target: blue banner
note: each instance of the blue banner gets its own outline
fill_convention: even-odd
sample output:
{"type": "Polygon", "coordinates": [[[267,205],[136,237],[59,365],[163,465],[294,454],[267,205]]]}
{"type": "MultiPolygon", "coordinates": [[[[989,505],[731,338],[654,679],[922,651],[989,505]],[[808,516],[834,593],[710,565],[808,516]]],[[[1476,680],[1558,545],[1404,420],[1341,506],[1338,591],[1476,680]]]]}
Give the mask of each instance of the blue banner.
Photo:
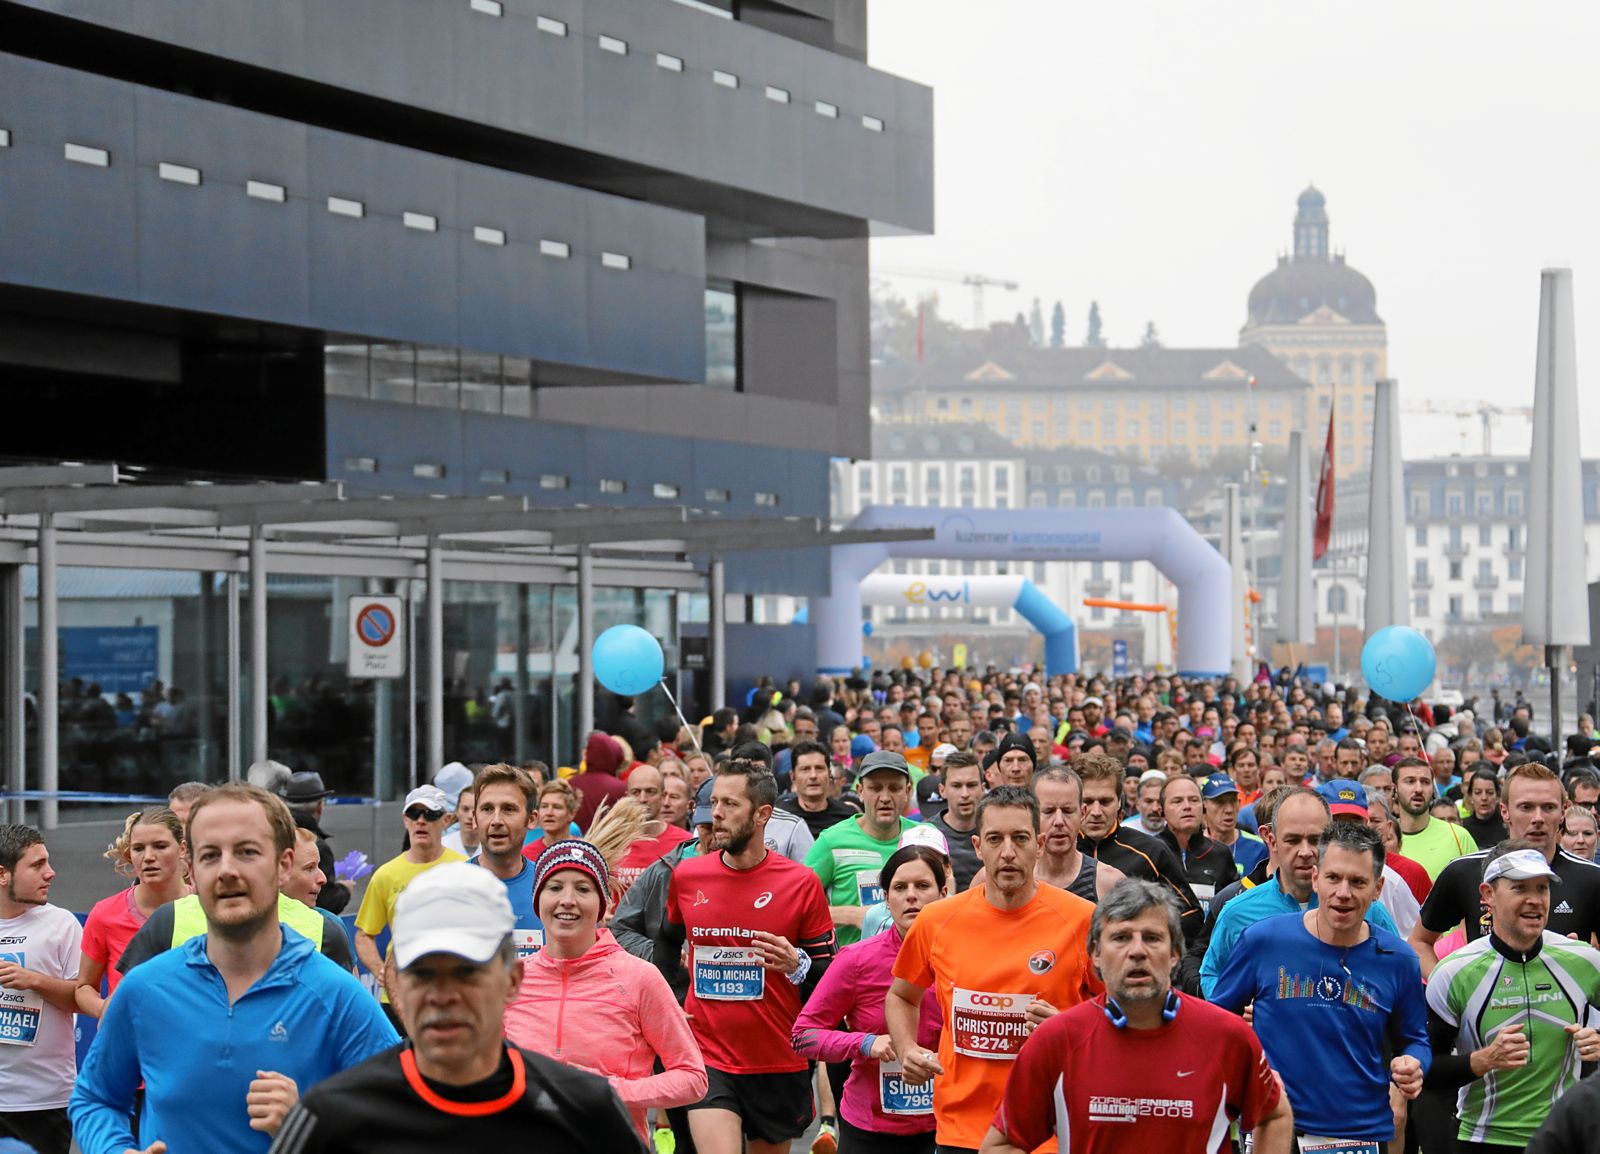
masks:
{"type": "Polygon", "coordinates": [[[1112,677],[1117,678],[1125,678],[1128,674],[1128,644],[1126,640],[1117,639],[1112,641],[1112,677]]]}

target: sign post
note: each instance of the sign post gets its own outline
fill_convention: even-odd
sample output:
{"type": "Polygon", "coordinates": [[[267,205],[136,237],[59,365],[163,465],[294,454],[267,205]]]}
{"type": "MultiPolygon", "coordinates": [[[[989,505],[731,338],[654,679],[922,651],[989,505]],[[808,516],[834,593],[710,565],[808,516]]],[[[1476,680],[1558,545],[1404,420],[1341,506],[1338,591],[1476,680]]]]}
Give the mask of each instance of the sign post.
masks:
{"type": "Polygon", "coordinates": [[[349,598],[349,636],[347,670],[349,676],[357,678],[394,679],[405,676],[407,668],[406,617],[403,597],[383,595],[354,595],[349,598]]]}
{"type": "Polygon", "coordinates": [[[1112,643],[1113,667],[1112,674],[1113,678],[1125,678],[1128,674],[1128,642],[1124,639],[1114,639],[1112,643]]]}

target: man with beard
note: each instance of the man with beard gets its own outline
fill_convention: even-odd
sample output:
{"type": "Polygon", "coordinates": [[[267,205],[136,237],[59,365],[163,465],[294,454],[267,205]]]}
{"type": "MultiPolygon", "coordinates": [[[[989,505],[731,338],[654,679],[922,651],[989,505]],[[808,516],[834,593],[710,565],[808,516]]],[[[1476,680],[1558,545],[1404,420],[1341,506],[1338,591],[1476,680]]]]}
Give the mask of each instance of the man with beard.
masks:
{"type": "Polygon", "coordinates": [[[999,1110],[982,1148],[984,1154],[1026,1154],[1054,1136],[1061,1154],[1171,1152],[1175,1154],[1210,1154],[1228,1147],[1227,1121],[1252,1134],[1256,1154],[1285,1154],[1292,1149],[1294,1126],[1288,1101],[1252,1030],[1236,1016],[1172,990],[1172,974],[1184,945],[1179,912],[1169,891],[1154,883],[1130,879],[1117,886],[1096,908],[1090,930],[1090,959],[1107,987],[1105,994],[1056,1016],[1035,1030],[1018,1055],[999,1110]],[[1162,1103],[1160,1112],[1140,1107],[1162,1103]]]}
{"type": "Polygon", "coordinates": [[[894,967],[895,979],[884,1004],[887,1026],[907,1084],[920,1085],[935,1077],[934,1114],[940,1151],[975,1151],[984,1140],[1015,1058],[1031,1031],[1057,1013],[1092,996],[1101,989],[1089,966],[1086,943],[1093,906],[1076,895],[1037,881],[1040,817],[1038,799],[1028,790],[1004,785],[988,794],[978,808],[978,852],[984,863],[985,883],[925,908],[905,938],[894,967]],[[915,1042],[922,1001],[932,987],[945,1023],[937,1054],[915,1042]]]}
{"type": "MultiPolygon", "coordinates": [[[[1514,767],[1505,778],[1502,811],[1512,840],[1524,841],[1544,855],[1561,887],[1548,914],[1548,930],[1586,942],[1600,931],[1600,867],[1559,848],[1563,798],[1562,783],[1551,770],[1535,762],[1514,767]]],[[[1449,863],[1437,878],[1421,908],[1421,918],[1411,932],[1410,941],[1419,956],[1425,977],[1439,964],[1433,944],[1458,925],[1463,925],[1468,943],[1485,935],[1490,927],[1490,907],[1483,899],[1481,884],[1483,870],[1494,853],[1490,850],[1466,855],[1449,863]]]]}
{"type": "Polygon", "coordinates": [[[66,1108],[75,1076],[73,997],[81,952],[82,928],[72,913],[48,903],[50,886],[55,876],[41,833],[26,825],[0,825],[0,1039],[9,1044],[0,1046],[0,1136],[16,1139],[46,1154],[65,1154],[73,1141],[66,1108]]]}
{"type": "Polygon", "coordinates": [[[1176,856],[1169,847],[1157,839],[1118,824],[1120,813],[1120,790],[1124,775],[1121,763],[1107,754],[1084,754],[1074,758],[1072,766],[1081,779],[1081,832],[1079,848],[1097,861],[1114,866],[1127,876],[1161,882],[1173,890],[1182,908],[1186,935],[1191,937],[1199,931],[1205,918],[1176,856]]]}
{"type": "Polygon", "coordinates": [[[293,860],[296,825],[282,800],[254,786],[236,783],[213,788],[195,802],[187,829],[191,872],[206,922],[206,933],[131,970],[107,1005],[97,1036],[80,1075],[69,1110],[76,1140],[85,1154],[121,1154],[136,1147],[130,1123],[142,1078],[145,1091],[139,1129],[142,1154],[194,1150],[228,1154],[263,1151],[298,1098],[299,1090],[364,1060],[399,1040],[378,1006],[353,976],[317,953],[310,941],[279,925],[278,886],[293,860]]]}
{"type": "Polygon", "coordinates": [[[865,908],[883,901],[879,877],[888,860],[899,848],[902,831],[918,824],[902,816],[911,790],[911,770],[902,755],[881,750],[868,754],[862,761],[856,787],[865,808],[862,814],[838,822],[819,835],[804,862],[818,877],[828,898],[839,947],[859,941],[865,908]]]}
{"type": "Polygon", "coordinates": [[[705,1098],[689,1107],[690,1125],[698,1154],[785,1154],[814,1118],[811,1081],[807,1063],[791,1048],[793,1021],[834,951],[834,932],[826,898],[814,872],[767,848],[764,835],[778,794],[775,779],[763,763],[737,757],[719,769],[711,790],[712,853],[680,862],[669,879],[664,935],[675,945],[687,941],[691,954],[691,981],[685,1008],[706,1063],[709,1082],[705,1098]]]}
{"type": "Polygon", "coordinates": [[[481,847],[474,861],[503,883],[516,920],[511,932],[518,959],[527,960],[544,945],[543,927],[534,909],[535,866],[521,853],[538,795],[533,782],[523,771],[506,764],[495,764],[481,770],[471,786],[475,801],[474,821],[481,847]]]}
{"type": "Polygon", "coordinates": [[[1402,849],[1406,856],[1418,862],[1435,882],[1449,862],[1465,855],[1476,853],[1478,849],[1470,834],[1459,824],[1435,818],[1429,811],[1436,800],[1431,770],[1424,760],[1414,757],[1403,758],[1394,765],[1398,824],[1402,849]]]}

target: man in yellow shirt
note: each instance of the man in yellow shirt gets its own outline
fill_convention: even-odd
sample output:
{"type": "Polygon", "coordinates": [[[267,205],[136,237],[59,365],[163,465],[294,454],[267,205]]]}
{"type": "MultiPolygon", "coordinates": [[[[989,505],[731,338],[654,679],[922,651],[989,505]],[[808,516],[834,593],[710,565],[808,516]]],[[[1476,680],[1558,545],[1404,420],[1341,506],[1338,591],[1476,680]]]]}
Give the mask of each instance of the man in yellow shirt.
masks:
{"type": "MultiPolygon", "coordinates": [[[[415,877],[440,864],[467,860],[463,855],[445,847],[442,840],[447,815],[451,808],[445,794],[434,785],[423,785],[411,791],[406,797],[403,810],[403,821],[409,840],[408,849],[378,868],[370,879],[356,919],[355,950],[360,962],[384,985],[385,977],[383,960],[379,955],[376,938],[390,925],[398,896],[415,877]]],[[[388,990],[383,988],[380,999],[396,1028],[404,1033],[403,1026],[389,1006],[388,990]]]]}

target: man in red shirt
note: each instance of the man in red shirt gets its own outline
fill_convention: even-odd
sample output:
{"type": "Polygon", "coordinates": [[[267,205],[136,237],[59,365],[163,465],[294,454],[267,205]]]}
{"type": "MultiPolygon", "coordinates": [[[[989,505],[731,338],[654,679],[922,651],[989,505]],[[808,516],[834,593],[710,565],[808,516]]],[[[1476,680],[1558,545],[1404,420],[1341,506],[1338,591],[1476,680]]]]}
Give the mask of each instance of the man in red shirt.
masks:
{"type": "Polygon", "coordinates": [[[705,1098],[687,1108],[698,1154],[785,1154],[811,1123],[814,1114],[809,1066],[790,1045],[794,1021],[834,951],[834,930],[827,900],[815,872],[766,848],[765,830],[777,798],[776,779],[763,763],[736,758],[718,769],[711,792],[713,854],[683,860],[671,874],[663,935],[669,942],[688,941],[691,963],[690,987],[684,1007],[707,1065],[708,1087],[705,1098]]]}
{"type": "Polygon", "coordinates": [[[611,873],[618,900],[646,868],[691,837],[687,830],[664,823],[660,818],[664,794],[664,780],[658,768],[642,763],[629,774],[626,782],[628,794],[644,808],[648,819],[644,831],[645,837],[633,843],[611,873]]]}
{"type": "Polygon", "coordinates": [[[1295,1139],[1289,1102],[1254,1033],[1238,1016],[1170,989],[1173,971],[1184,947],[1180,913],[1168,890],[1155,883],[1127,878],[1096,906],[1090,929],[1090,957],[1105,983],[1106,993],[1047,1019],[1034,1030],[1017,1056],[999,1109],[981,1148],[984,1154],[1025,1154],[1055,1136],[1061,1154],[1214,1154],[1231,1149],[1230,1123],[1253,1133],[1256,1154],[1288,1154],[1295,1139]]]}

